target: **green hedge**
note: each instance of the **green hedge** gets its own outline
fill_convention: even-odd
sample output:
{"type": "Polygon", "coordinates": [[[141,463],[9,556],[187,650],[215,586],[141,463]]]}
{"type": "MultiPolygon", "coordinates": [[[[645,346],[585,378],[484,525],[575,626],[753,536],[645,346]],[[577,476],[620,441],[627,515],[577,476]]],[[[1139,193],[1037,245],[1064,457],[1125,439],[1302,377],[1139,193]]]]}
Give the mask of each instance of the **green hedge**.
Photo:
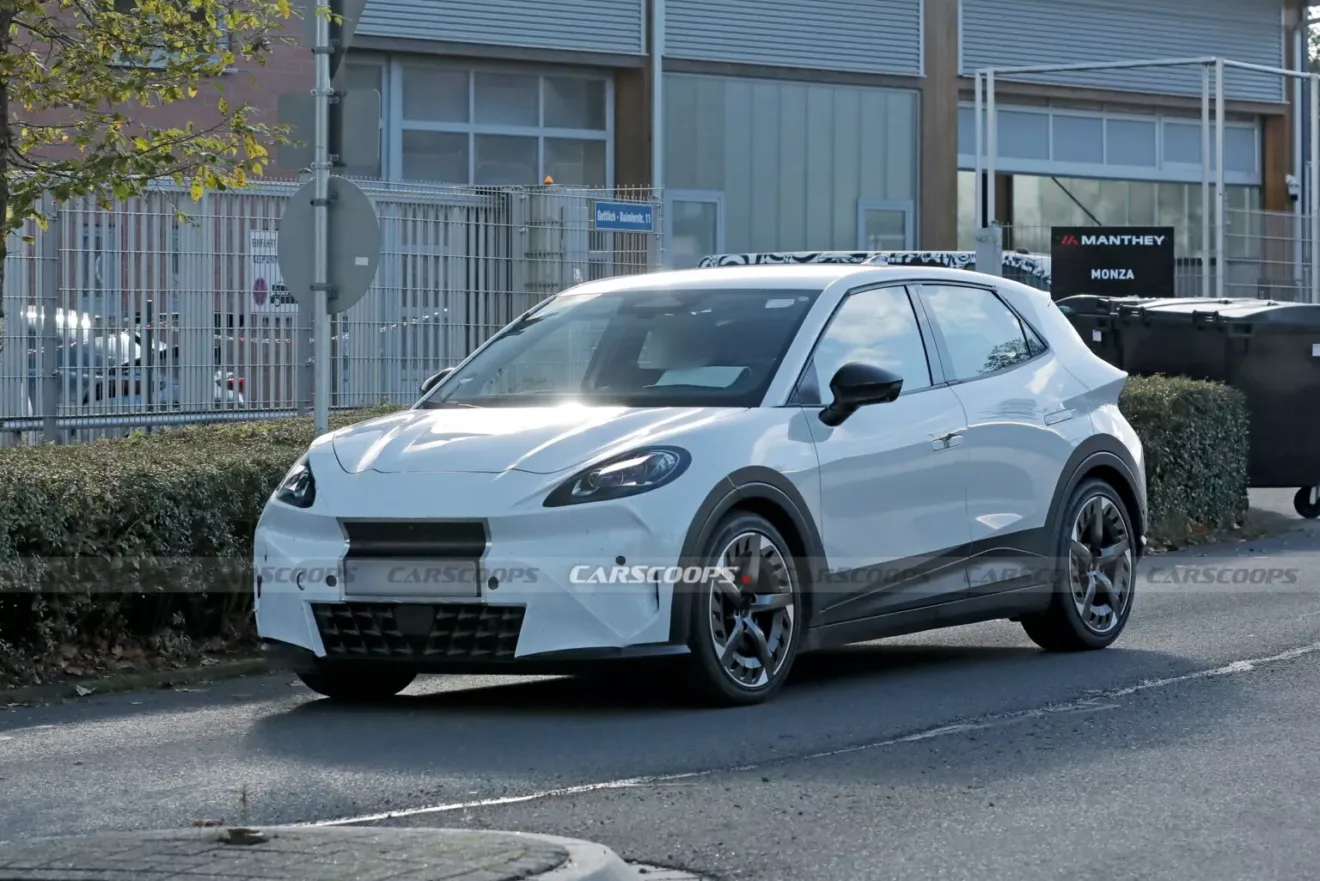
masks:
{"type": "MultiPolygon", "coordinates": [[[[223,649],[250,638],[249,566],[254,525],[273,488],[315,437],[309,418],[261,423],[234,423],[176,429],[84,444],[0,449],[0,684],[37,680],[71,666],[80,671],[124,658],[156,657],[185,661],[207,648],[223,649]]],[[[332,428],[375,416],[392,408],[333,415],[332,428]]]]}
{"type": "Polygon", "coordinates": [[[1222,384],[1172,377],[1130,377],[1118,405],[1142,440],[1145,452],[1150,520],[1147,536],[1157,544],[1178,543],[1199,530],[1233,528],[1243,523],[1248,507],[1248,413],[1243,393],[1222,384]]]}
{"type": "MultiPolygon", "coordinates": [[[[185,660],[202,650],[229,647],[251,639],[249,560],[253,527],[274,486],[313,439],[313,426],[306,419],[187,428],[87,444],[0,450],[0,684],[31,680],[124,657],[163,656],[185,660]]],[[[1246,511],[1246,411],[1241,394],[1214,384],[1157,377],[1129,380],[1119,406],[1145,441],[1153,540],[1175,541],[1198,527],[1232,527],[1246,511]]],[[[334,428],[394,409],[389,407],[334,416],[334,428]]]]}

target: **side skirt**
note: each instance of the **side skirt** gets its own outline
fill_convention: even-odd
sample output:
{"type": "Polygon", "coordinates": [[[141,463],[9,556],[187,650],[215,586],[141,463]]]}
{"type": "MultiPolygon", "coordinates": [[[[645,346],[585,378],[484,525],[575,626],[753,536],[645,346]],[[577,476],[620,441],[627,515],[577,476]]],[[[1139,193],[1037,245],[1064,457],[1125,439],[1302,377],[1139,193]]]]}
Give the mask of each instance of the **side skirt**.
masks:
{"type": "Polygon", "coordinates": [[[816,627],[808,631],[803,647],[805,652],[879,639],[993,620],[1015,618],[1044,610],[1050,602],[1052,586],[1041,584],[988,594],[970,596],[931,606],[883,614],[866,618],[816,627]]]}

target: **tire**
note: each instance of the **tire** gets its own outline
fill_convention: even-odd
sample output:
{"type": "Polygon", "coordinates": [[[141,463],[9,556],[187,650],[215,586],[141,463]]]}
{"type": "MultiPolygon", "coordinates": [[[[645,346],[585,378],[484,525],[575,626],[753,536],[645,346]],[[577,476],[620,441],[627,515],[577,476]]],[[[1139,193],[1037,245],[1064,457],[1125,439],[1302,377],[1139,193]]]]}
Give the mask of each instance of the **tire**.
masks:
{"type": "Polygon", "coordinates": [[[1320,494],[1317,495],[1317,501],[1313,502],[1312,497],[1313,487],[1303,487],[1297,491],[1294,497],[1294,506],[1297,513],[1305,519],[1315,519],[1320,516],[1320,494]]]}
{"type": "Polygon", "coordinates": [[[1045,651],[1070,652],[1102,649],[1113,643],[1122,632],[1132,609],[1136,579],[1137,542],[1128,508],[1112,486],[1099,479],[1087,479],[1075,489],[1061,519],[1055,546],[1056,572],[1050,603],[1046,611],[1023,617],[1021,623],[1029,638],[1045,651]],[[1101,540],[1096,541],[1093,525],[1098,514],[1101,540]],[[1106,554],[1095,554],[1098,545],[1106,554]],[[1075,544],[1074,533],[1082,540],[1075,544]]]}
{"type": "Polygon", "coordinates": [[[321,695],[336,701],[360,703],[382,701],[395,696],[406,688],[417,677],[414,672],[403,670],[378,670],[322,667],[314,671],[297,672],[298,677],[308,688],[321,695]]]}
{"type": "Polygon", "coordinates": [[[764,702],[777,693],[789,675],[803,637],[805,624],[801,572],[782,535],[767,519],[747,512],[733,512],[718,526],[703,552],[703,566],[731,566],[737,573],[736,585],[718,579],[702,585],[679,584],[678,588],[696,592],[690,606],[690,671],[697,691],[707,702],[722,706],[746,706],[764,702]],[[744,584],[743,578],[756,579],[744,584]],[[757,603],[765,608],[755,611],[757,603]]]}

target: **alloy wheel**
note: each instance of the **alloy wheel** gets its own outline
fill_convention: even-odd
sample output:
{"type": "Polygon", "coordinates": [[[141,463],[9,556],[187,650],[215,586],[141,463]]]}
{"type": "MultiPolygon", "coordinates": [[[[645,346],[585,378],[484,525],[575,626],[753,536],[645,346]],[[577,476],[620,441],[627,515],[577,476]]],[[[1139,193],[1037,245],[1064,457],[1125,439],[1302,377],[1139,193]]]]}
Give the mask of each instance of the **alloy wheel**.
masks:
{"type": "Polygon", "coordinates": [[[1096,635],[1104,635],[1119,627],[1132,596],[1133,567],[1133,547],[1127,524],[1119,507],[1108,497],[1096,495],[1082,506],[1073,524],[1070,539],[1069,566],[1069,586],[1074,604],[1084,626],[1096,635]]]}
{"type": "Polygon", "coordinates": [[[717,564],[734,572],[734,581],[716,577],[710,588],[710,634],[721,669],[738,685],[747,689],[761,688],[773,681],[789,656],[793,641],[796,637],[795,576],[792,566],[769,536],[757,531],[746,531],[737,535],[719,554],[717,564]]]}

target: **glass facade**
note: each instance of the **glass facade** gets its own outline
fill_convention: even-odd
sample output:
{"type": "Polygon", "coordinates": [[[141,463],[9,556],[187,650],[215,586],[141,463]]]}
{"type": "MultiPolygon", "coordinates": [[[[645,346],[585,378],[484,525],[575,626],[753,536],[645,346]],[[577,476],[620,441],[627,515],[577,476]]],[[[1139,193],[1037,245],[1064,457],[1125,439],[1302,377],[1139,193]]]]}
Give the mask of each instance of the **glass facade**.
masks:
{"type": "MultiPolygon", "coordinates": [[[[1172,226],[1175,230],[1178,256],[1197,257],[1201,255],[1202,192],[1200,184],[1106,180],[1026,175],[1012,175],[1013,221],[1011,247],[1038,253],[1049,253],[1051,226],[1124,225],[1172,226]]],[[[1227,240],[1230,257],[1247,257],[1252,247],[1259,247],[1259,236],[1236,234],[1232,224],[1247,224],[1260,217],[1261,191],[1259,187],[1230,185],[1226,186],[1229,229],[1227,240]]],[[[975,172],[959,171],[958,227],[959,249],[975,249],[975,172]]]]}
{"type": "Polygon", "coordinates": [[[559,185],[605,187],[611,182],[608,162],[611,121],[609,79],[583,74],[546,74],[459,68],[410,61],[396,64],[401,111],[397,129],[400,149],[396,179],[485,186],[536,185],[549,176],[559,185]]]}

